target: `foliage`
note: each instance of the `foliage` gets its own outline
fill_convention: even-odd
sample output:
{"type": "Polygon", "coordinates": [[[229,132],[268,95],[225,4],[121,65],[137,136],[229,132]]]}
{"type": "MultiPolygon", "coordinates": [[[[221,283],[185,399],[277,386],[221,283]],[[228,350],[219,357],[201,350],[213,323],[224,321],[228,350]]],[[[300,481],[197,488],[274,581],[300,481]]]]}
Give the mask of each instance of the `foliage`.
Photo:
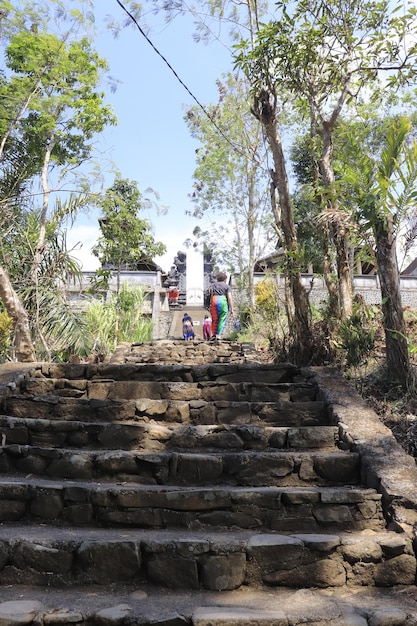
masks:
{"type": "MultiPolygon", "coordinates": [[[[2,3],[1,22],[5,64],[0,77],[0,150],[1,160],[0,197],[2,236],[0,240],[3,269],[7,266],[7,272],[2,272],[4,298],[9,304],[21,298],[31,317],[31,325],[40,354],[49,358],[59,349],[66,330],[61,326],[62,314],[70,313],[65,306],[62,288],[70,271],[77,274],[78,268],[68,253],[63,228],[91,195],[82,175],[74,175],[76,168],[91,158],[96,134],[102,131],[106,125],[115,123],[115,118],[109,106],[104,103],[104,93],[99,90],[99,83],[108,63],[94,51],[88,32],[92,17],[88,15],[89,0],[78,0],[76,8],[61,0],[51,2],[22,1],[14,3],[2,3]],[[54,193],[60,190],[63,180],[74,182],[74,189],[57,197],[51,212],[49,204],[54,193]],[[49,315],[51,310],[61,312],[55,321],[49,315]]],[[[32,339],[27,332],[23,342],[29,345],[32,339]]],[[[67,328],[71,327],[72,319],[69,314],[67,328]]],[[[26,313],[21,305],[19,314],[26,313]]]]}
{"type": "Polygon", "coordinates": [[[346,104],[351,103],[366,89],[368,96],[381,93],[381,86],[378,80],[382,73],[388,72],[388,84],[395,85],[413,78],[417,48],[407,37],[415,29],[416,7],[404,8],[400,18],[398,12],[401,6],[391,7],[390,3],[371,0],[327,0],[302,0],[294,1],[284,0],[277,3],[277,17],[259,28],[255,42],[251,39],[240,43],[236,48],[235,64],[244,70],[252,85],[255,100],[261,103],[262,116],[266,108],[277,109],[278,94],[288,93],[294,108],[302,115],[309,118],[310,134],[318,146],[317,160],[319,172],[316,183],[323,196],[323,208],[327,208],[329,220],[323,222],[332,235],[335,252],[338,281],[339,311],[341,316],[350,314],[352,301],[349,256],[349,224],[340,208],[341,199],[335,180],[333,162],[334,132],[341,113],[346,104]]]}
{"type": "Polygon", "coordinates": [[[339,328],[339,343],[338,347],[344,354],[344,359],[348,368],[352,367],[355,368],[365,363],[367,358],[375,347],[375,336],[377,328],[375,321],[375,311],[374,307],[367,307],[360,298],[355,297],[351,315],[347,318],[341,321],[339,328]]]}
{"type": "Polygon", "coordinates": [[[146,291],[144,287],[140,287],[132,286],[125,282],[123,282],[119,296],[119,303],[121,315],[121,323],[119,329],[119,341],[139,342],[150,341],[152,337],[153,322],[148,318],[144,317],[142,312],[146,296],[146,291]]]}
{"type": "Polygon", "coordinates": [[[287,339],[288,327],[286,321],[285,312],[276,277],[274,276],[265,278],[255,284],[255,292],[256,314],[261,320],[261,326],[269,344],[276,352],[282,350],[287,339]]]}
{"type": "Polygon", "coordinates": [[[13,321],[9,316],[6,311],[2,310],[0,312],[0,362],[5,362],[11,353],[12,343],[13,321]]]}
{"type": "Polygon", "coordinates": [[[144,289],[135,287],[123,282],[118,299],[112,296],[108,301],[91,298],[85,311],[85,321],[88,340],[88,353],[83,356],[92,355],[101,360],[113,353],[117,314],[119,317],[119,327],[117,341],[141,342],[151,340],[153,326],[152,321],[142,315],[142,311],[145,295],[144,289]],[[119,301],[120,309],[118,309],[117,300],[119,301]]]}

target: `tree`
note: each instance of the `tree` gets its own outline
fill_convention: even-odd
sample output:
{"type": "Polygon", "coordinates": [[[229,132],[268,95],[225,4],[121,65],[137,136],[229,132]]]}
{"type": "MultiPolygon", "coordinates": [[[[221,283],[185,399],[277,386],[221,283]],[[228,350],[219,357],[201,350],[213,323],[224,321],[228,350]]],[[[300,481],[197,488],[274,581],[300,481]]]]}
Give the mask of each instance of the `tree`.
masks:
{"type": "Polygon", "coordinates": [[[237,58],[239,64],[249,75],[259,101],[254,111],[264,116],[274,103],[274,93],[287,92],[301,112],[308,117],[312,135],[320,136],[321,143],[319,160],[320,178],[327,211],[332,218],[328,225],[332,228],[336,255],[340,312],[347,317],[350,313],[352,302],[348,236],[346,222],[334,184],[335,178],[332,165],[334,132],[343,107],[366,89],[374,89],[380,71],[391,71],[391,85],[397,80],[409,79],[412,74],[417,50],[415,44],[407,45],[407,36],[414,29],[416,10],[413,6],[405,12],[402,4],[392,10],[388,1],[359,0],[283,0],[277,4],[279,16],[259,29],[254,45],[252,40],[246,41],[237,58]]]}
{"type": "MultiPolygon", "coordinates": [[[[247,90],[244,81],[230,74],[218,81],[219,102],[208,107],[210,120],[195,106],[186,111],[185,120],[193,136],[201,143],[196,152],[196,168],[194,172],[194,189],[191,197],[195,206],[193,217],[203,218],[210,214],[221,219],[219,226],[211,220],[209,229],[197,228],[193,234],[202,239],[219,263],[224,264],[240,278],[240,287],[247,292],[249,305],[253,311],[255,301],[253,272],[256,259],[265,254],[268,246],[272,250],[271,235],[270,201],[269,197],[267,159],[261,126],[250,113],[246,102],[247,90]]],[[[274,233],[275,243],[279,237],[274,233]]]]}
{"type": "MultiPolygon", "coordinates": [[[[99,222],[101,234],[93,251],[102,264],[102,268],[97,275],[102,278],[102,284],[108,286],[108,280],[113,270],[116,272],[116,296],[118,300],[121,286],[120,275],[122,270],[133,270],[143,263],[150,262],[154,256],[162,255],[166,250],[165,245],[155,240],[151,232],[151,224],[145,219],[139,217],[139,212],[146,204],[146,200],[143,199],[135,181],[131,181],[117,177],[112,185],[106,192],[99,203],[101,207],[103,215],[99,222]]],[[[115,340],[117,344],[119,331],[116,324],[115,340]]]]}
{"type": "Polygon", "coordinates": [[[395,377],[401,385],[405,386],[410,379],[410,365],[408,353],[406,330],[402,306],[396,248],[398,229],[401,221],[416,204],[417,200],[417,140],[410,139],[411,123],[407,117],[399,117],[392,122],[379,155],[375,155],[363,150],[363,146],[353,145],[350,165],[346,167],[343,179],[348,193],[355,200],[358,218],[371,228],[374,238],[377,264],[380,283],[386,345],[386,364],[391,376],[395,377]]]}
{"type": "MultiPolygon", "coordinates": [[[[42,271],[56,269],[55,279],[63,278],[64,260],[69,256],[63,251],[60,262],[51,264],[50,245],[59,241],[57,235],[64,221],[71,218],[87,198],[86,189],[77,184],[75,193],[56,200],[53,212],[49,211],[50,194],[59,190],[64,179],[91,156],[94,135],[115,120],[110,108],[102,102],[104,94],[97,87],[102,73],[107,67],[106,62],[96,54],[87,38],[74,39],[77,29],[85,21],[80,11],[72,13],[69,31],[59,38],[48,31],[53,23],[49,3],[21,2],[19,7],[6,3],[1,16],[3,29],[9,40],[5,51],[6,67],[0,83],[1,104],[0,109],[0,154],[5,194],[0,197],[1,204],[13,217],[14,237],[7,234],[9,240],[16,239],[19,231],[18,225],[27,223],[24,217],[25,211],[33,212],[39,218],[31,222],[37,227],[37,242],[31,249],[33,254],[29,271],[32,279],[32,292],[35,297],[26,297],[26,304],[33,303],[31,322],[35,326],[46,353],[50,352],[41,329],[40,314],[42,271]],[[35,188],[39,181],[42,191],[42,204],[38,208],[35,195],[30,194],[29,187],[35,188]],[[32,203],[22,201],[21,192],[23,183],[32,203]],[[13,158],[17,148],[22,159],[13,158]],[[52,187],[49,179],[53,170],[52,187]]],[[[7,302],[11,302],[10,289],[13,285],[8,274],[9,266],[4,266],[0,275],[4,279],[3,290],[7,302]]],[[[60,27],[64,30],[66,6],[64,2],[56,2],[54,8],[59,9],[60,27]]],[[[22,311],[24,307],[21,301],[17,311],[22,311]]],[[[27,344],[31,340],[30,335],[24,339],[27,344]]],[[[48,274],[48,289],[52,277],[48,274]]],[[[71,260],[69,268],[76,269],[71,260]]],[[[4,232],[2,246],[6,245],[4,232]]],[[[15,288],[13,298],[19,295],[15,288]]],[[[92,4],[81,0],[79,4],[92,4]]]]}
{"type": "Polygon", "coordinates": [[[287,294],[292,296],[292,304],[287,303],[287,311],[293,313],[293,319],[289,318],[289,328],[299,355],[308,350],[311,337],[311,317],[308,296],[301,280],[301,259],[292,207],[287,170],[282,139],[278,126],[279,94],[278,85],[272,81],[264,82],[260,81],[255,68],[254,72],[250,60],[251,56],[244,53],[236,57],[236,64],[243,69],[252,86],[253,102],[251,110],[254,115],[262,125],[272,154],[274,167],[270,169],[271,181],[271,204],[277,230],[282,231],[286,258],[285,272],[289,287],[287,294]],[[279,208],[276,202],[275,196],[278,191],[279,208]]]}

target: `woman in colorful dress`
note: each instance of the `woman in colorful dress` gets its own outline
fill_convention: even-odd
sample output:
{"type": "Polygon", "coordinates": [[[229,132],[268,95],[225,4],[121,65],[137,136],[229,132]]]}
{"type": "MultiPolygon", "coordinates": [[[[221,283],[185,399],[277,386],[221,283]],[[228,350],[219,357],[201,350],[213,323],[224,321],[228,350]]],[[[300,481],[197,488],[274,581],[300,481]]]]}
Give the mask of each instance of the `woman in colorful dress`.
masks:
{"type": "Polygon", "coordinates": [[[183,335],[183,339],[186,340],[193,339],[195,335],[193,327],[193,322],[191,317],[188,313],[184,313],[182,320],[183,335]]]}
{"type": "Polygon", "coordinates": [[[231,288],[226,282],[227,277],[225,273],[219,272],[216,277],[216,280],[210,286],[211,297],[210,310],[212,320],[211,331],[211,339],[222,339],[225,327],[227,316],[229,312],[234,316],[233,302],[231,288]]]}

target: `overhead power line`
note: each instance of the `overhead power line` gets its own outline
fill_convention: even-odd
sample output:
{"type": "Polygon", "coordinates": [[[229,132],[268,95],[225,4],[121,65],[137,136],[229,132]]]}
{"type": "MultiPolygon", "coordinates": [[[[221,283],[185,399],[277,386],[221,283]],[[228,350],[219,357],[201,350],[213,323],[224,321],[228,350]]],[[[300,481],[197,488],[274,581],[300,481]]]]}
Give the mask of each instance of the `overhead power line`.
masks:
{"type": "Polygon", "coordinates": [[[156,47],[141,27],[134,16],[129,11],[120,0],[115,0],[121,8],[129,17],[133,22],[141,34],[153,49],[168,67],[178,81],[192,98],[203,112],[219,133],[232,147],[236,151],[241,153],[241,148],[233,143],[223,132],[210,115],[204,106],[194,95],[188,87],[183,81],[165,57],[156,47]]]}

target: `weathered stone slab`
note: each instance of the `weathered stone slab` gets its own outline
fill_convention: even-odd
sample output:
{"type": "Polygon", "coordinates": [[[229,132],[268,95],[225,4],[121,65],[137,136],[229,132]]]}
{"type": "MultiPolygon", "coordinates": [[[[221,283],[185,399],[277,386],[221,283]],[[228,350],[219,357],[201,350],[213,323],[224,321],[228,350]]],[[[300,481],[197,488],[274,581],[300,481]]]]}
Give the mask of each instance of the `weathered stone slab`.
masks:
{"type": "Polygon", "coordinates": [[[288,620],[285,613],[279,610],[272,611],[270,610],[257,610],[245,608],[233,607],[212,607],[197,609],[193,614],[192,619],[193,626],[271,626],[272,623],[275,626],[288,626],[288,620]]]}
{"type": "Polygon", "coordinates": [[[197,562],[193,559],[176,556],[174,557],[164,554],[157,554],[150,559],[148,563],[148,575],[150,580],[155,583],[160,584],[173,589],[199,589],[199,584],[197,562]]]}
{"type": "Polygon", "coordinates": [[[234,553],[229,555],[211,556],[203,560],[201,567],[201,578],[203,586],[207,589],[220,591],[225,590],[230,590],[239,588],[243,583],[245,579],[246,569],[246,554],[240,553],[234,553]]]}
{"type": "Polygon", "coordinates": [[[22,570],[28,567],[41,572],[48,572],[63,575],[71,573],[73,563],[73,555],[72,550],[68,550],[25,541],[21,541],[13,552],[12,564],[22,570]]]}
{"type": "Polygon", "coordinates": [[[300,588],[307,587],[317,587],[322,588],[343,586],[346,582],[346,571],[341,563],[330,559],[325,559],[314,562],[283,571],[282,569],[263,575],[263,580],[266,584],[277,585],[283,585],[300,588]]]}
{"type": "Polygon", "coordinates": [[[41,612],[44,606],[41,602],[30,600],[21,600],[19,601],[9,601],[0,603],[0,626],[23,626],[26,624],[32,624],[34,619],[39,612],[41,612]]]}
{"type": "Polygon", "coordinates": [[[124,541],[94,542],[86,540],[79,547],[77,554],[77,561],[84,572],[95,582],[99,584],[105,584],[110,582],[123,581],[128,581],[135,577],[141,569],[142,561],[140,544],[132,541],[124,541]]]}
{"type": "Polygon", "coordinates": [[[378,564],[375,567],[375,585],[390,587],[397,585],[414,585],[416,577],[416,560],[414,556],[404,554],[393,558],[378,564]]]}

